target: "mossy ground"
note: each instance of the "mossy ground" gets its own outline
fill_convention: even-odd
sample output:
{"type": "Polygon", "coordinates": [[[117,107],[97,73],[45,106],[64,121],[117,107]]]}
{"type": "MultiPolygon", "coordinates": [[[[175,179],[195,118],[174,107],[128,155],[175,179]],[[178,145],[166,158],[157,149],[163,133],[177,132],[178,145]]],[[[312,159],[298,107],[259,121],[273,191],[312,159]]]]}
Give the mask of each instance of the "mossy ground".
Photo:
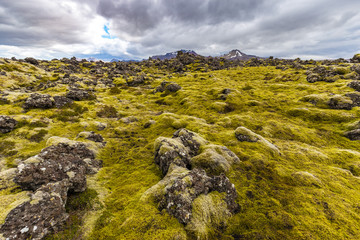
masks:
{"type": "MultiPolygon", "coordinates": [[[[314,95],[327,97],[336,94],[342,95],[354,91],[346,86],[352,79],[340,79],[331,83],[325,82],[307,83],[305,71],[292,68],[285,70],[278,69],[273,66],[239,67],[205,72],[193,64],[189,66],[190,72],[177,73],[151,66],[144,66],[139,70],[150,79],[142,85],[130,88],[123,79],[116,79],[116,88],[96,88],[97,99],[78,102],[74,105],[63,109],[34,109],[24,112],[21,106],[27,94],[17,88],[23,84],[32,85],[47,78],[36,79],[35,75],[39,74],[55,81],[57,76],[29,64],[10,61],[0,63],[0,70],[8,72],[8,76],[0,76],[0,90],[10,91],[11,103],[1,104],[0,114],[14,116],[20,123],[18,128],[9,133],[0,135],[0,152],[3,168],[14,167],[21,161],[40,152],[49,137],[57,136],[75,139],[80,131],[94,131],[101,134],[107,143],[97,156],[105,163],[96,180],[106,191],[101,193],[104,200],[92,230],[85,239],[191,239],[195,236],[165,211],[160,212],[157,208],[157,203],[151,200],[140,201],[142,194],[163,178],[154,161],[153,143],[158,136],[170,137],[176,129],[185,127],[215,144],[226,146],[240,158],[241,163],[235,164],[227,175],[238,191],[241,211],[230,218],[226,225],[213,231],[216,239],[360,239],[360,185],[359,170],[360,142],[347,139],[342,134],[359,120],[360,112],[358,106],[350,110],[335,110],[303,100],[305,96],[314,95]],[[279,155],[261,143],[239,142],[235,137],[234,131],[238,126],[243,126],[264,137],[280,150],[279,155]],[[154,89],[164,80],[176,82],[183,88],[175,93],[154,93],[154,89]],[[224,101],[220,96],[224,88],[232,89],[224,101]],[[102,131],[97,130],[100,122],[108,126],[102,131]],[[144,127],[150,120],[155,120],[154,124],[144,127]],[[119,120],[128,116],[131,121],[119,120]],[[35,125],[34,120],[43,125],[35,125]]],[[[69,224],[62,233],[50,237],[50,239],[76,239],[82,236],[85,222],[82,218],[86,211],[72,215],[69,224]]],[[[38,92],[53,95],[65,94],[66,86],[61,84],[38,92]]],[[[83,71],[75,76],[95,79],[87,67],[82,67],[83,71]]],[[[60,69],[65,64],[60,61],[53,61],[45,64],[60,69]]],[[[87,197],[88,192],[78,196],[79,203],[87,197]]],[[[341,72],[348,73],[349,66],[343,64],[341,72]]],[[[3,196],[8,195],[10,200],[14,192],[0,192],[3,196]]],[[[80,207],[75,196],[70,205],[80,207]]],[[[82,209],[68,209],[76,212],[82,209]]]]}

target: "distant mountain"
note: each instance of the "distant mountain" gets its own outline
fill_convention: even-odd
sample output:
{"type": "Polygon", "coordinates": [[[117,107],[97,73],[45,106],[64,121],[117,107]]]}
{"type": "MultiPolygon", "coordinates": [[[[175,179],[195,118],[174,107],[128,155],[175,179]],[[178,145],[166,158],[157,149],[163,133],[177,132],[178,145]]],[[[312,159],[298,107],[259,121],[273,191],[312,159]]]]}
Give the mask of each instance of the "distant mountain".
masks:
{"type": "MultiPolygon", "coordinates": [[[[152,59],[161,59],[159,60],[170,59],[175,58],[177,56],[177,52],[179,51],[175,51],[173,52],[167,53],[164,55],[159,55],[151,56],[152,59]]],[[[198,55],[195,51],[191,50],[185,50],[181,49],[183,50],[179,50],[184,53],[189,53],[194,55],[198,55]]]]}
{"type": "Polygon", "coordinates": [[[244,53],[237,49],[233,49],[235,50],[232,50],[228,53],[221,56],[222,57],[229,60],[248,60],[252,58],[262,58],[254,55],[248,55],[244,53]]]}

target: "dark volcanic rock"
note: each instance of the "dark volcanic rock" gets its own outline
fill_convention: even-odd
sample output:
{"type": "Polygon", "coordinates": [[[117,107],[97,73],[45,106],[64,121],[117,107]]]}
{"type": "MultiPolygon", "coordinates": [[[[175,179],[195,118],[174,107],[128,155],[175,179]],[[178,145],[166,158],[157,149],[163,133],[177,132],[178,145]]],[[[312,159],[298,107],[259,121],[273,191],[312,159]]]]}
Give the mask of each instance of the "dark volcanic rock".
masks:
{"type": "Polygon", "coordinates": [[[156,88],[155,93],[158,92],[163,92],[167,90],[167,91],[172,92],[176,92],[180,90],[181,88],[181,86],[176,83],[172,82],[164,81],[160,84],[161,85],[156,88]]]}
{"type": "Polygon", "coordinates": [[[192,157],[198,154],[200,147],[200,142],[195,139],[195,134],[186,129],[183,128],[178,130],[173,134],[173,138],[177,138],[181,140],[182,144],[189,149],[189,153],[191,157],[192,157]]]}
{"type": "Polygon", "coordinates": [[[352,105],[355,106],[360,106],[360,93],[348,93],[346,94],[345,95],[345,96],[351,99],[353,103],[352,105]]]}
{"type": "Polygon", "coordinates": [[[176,92],[180,90],[181,88],[181,86],[175,83],[171,83],[166,86],[166,90],[170,91],[171,92],[176,92]]]}
{"type": "Polygon", "coordinates": [[[178,166],[183,167],[185,168],[189,166],[190,162],[190,158],[189,151],[180,141],[176,139],[171,139],[163,138],[159,140],[158,141],[157,146],[155,150],[155,163],[158,164],[164,176],[165,175],[166,175],[171,164],[174,164],[178,166]]]}
{"type": "Polygon", "coordinates": [[[61,108],[65,106],[69,105],[73,103],[73,100],[70,99],[66,97],[62,96],[55,96],[53,97],[54,101],[54,104],[56,108],[61,108]]]}
{"type": "Polygon", "coordinates": [[[67,194],[69,187],[69,180],[64,180],[53,183],[49,183],[41,187],[31,196],[31,200],[24,203],[11,210],[5,219],[5,223],[1,226],[0,231],[6,239],[12,240],[29,239],[40,240],[48,234],[52,232],[60,230],[65,221],[67,220],[68,216],[65,209],[65,205],[67,200],[67,194]]]}
{"type": "Polygon", "coordinates": [[[180,223],[185,224],[189,223],[191,219],[192,215],[192,203],[195,198],[201,194],[206,194],[210,192],[212,188],[211,178],[206,175],[205,171],[201,170],[195,169],[188,174],[184,177],[178,179],[170,186],[166,188],[166,192],[164,197],[160,203],[160,209],[165,209],[172,215],[178,219],[180,223]],[[188,178],[185,180],[186,176],[188,178]]]}
{"type": "Polygon", "coordinates": [[[328,104],[331,109],[338,109],[351,110],[353,106],[353,102],[350,100],[345,99],[347,98],[341,97],[333,97],[332,99],[331,97],[328,103],[328,104]]]}
{"type": "Polygon", "coordinates": [[[351,69],[349,70],[356,72],[358,74],[360,74],[360,64],[355,64],[349,68],[351,69]]]}
{"type": "Polygon", "coordinates": [[[145,83],[145,76],[141,75],[139,76],[133,77],[135,78],[131,81],[127,81],[127,85],[130,86],[137,86],[145,83]]]}
{"type": "Polygon", "coordinates": [[[360,81],[354,81],[350,82],[347,86],[354,89],[354,90],[359,91],[360,91],[360,81]]]}
{"type": "Polygon", "coordinates": [[[66,97],[75,101],[87,100],[91,100],[96,98],[97,97],[93,94],[88,92],[88,91],[77,89],[71,89],[66,95],[66,97]]]}
{"type": "Polygon", "coordinates": [[[102,142],[104,141],[103,137],[99,134],[94,133],[96,132],[91,132],[89,136],[87,137],[86,138],[86,139],[96,142],[102,142]]]}
{"type": "Polygon", "coordinates": [[[35,65],[39,65],[38,59],[37,61],[36,59],[31,57],[28,57],[24,59],[25,61],[25,62],[35,65]]]}
{"type": "Polygon", "coordinates": [[[83,160],[87,159],[94,160],[94,153],[85,146],[84,144],[78,143],[71,145],[63,143],[59,143],[59,144],[48,147],[42,150],[40,154],[36,157],[35,161],[31,161],[28,163],[18,165],[18,173],[14,180],[14,182],[20,185],[25,190],[35,190],[47,183],[60,181],[64,179],[69,179],[70,184],[69,189],[75,192],[83,192],[86,188],[86,174],[88,170],[88,164],[83,160]]]}
{"type": "Polygon", "coordinates": [[[323,80],[322,79],[320,76],[321,75],[315,74],[310,74],[308,75],[307,76],[307,80],[309,83],[313,83],[319,81],[323,80]]]}
{"type": "Polygon", "coordinates": [[[227,204],[228,208],[231,213],[235,213],[239,211],[240,210],[240,206],[235,201],[238,196],[235,187],[225,175],[226,174],[222,174],[218,176],[214,176],[212,180],[213,186],[213,190],[220,192],[224,192],[227,194],[225,200],[227,204]]]}
{"type": "Polygon", "coordinates": [[[352,131],[345,132],[345,136],[351,140],[360,140],[360,129],[356,129],[354,130],[350,130],[352,131]]]}
{"type": "Polygon", "coordinates": [[[172,185],[165,188],[165,194],[159,205],[161,209],[165,209],[172,215],[178,219],[180,223],[187,224],[190,222],[192,215],[192,203],[199,195],[204,194],[206,195],[213,191],[224,192],[227,194],[225,200],[231,213],[236,213],[240,207],[235,201],[238,195],[234,186],[223,173],[219,176],[209,177],[203,169],[195,169],[183,177],[176,179],[172,185]]]}
{"type": "MultiPolygon", "coordinates": [[[[196,134],[186,129],[180,129],[174,133],[173,138],[158,138],[155,144],[155,163],[158,164],[165,177],[164,183],[168,184],[164,188],[165,194],[160,198],[159,209],[166,209],[168,213],[177,218],[179,222],[186,225],[191,222],[193,201],[202,194],[206,195],[212,191],[216,191],[220,193],[226,193],[226,197],[222,200],[227,204],[227,208],[230,213],[236,213],[241,207],[235,202],[238,196],[235,187],[223,173],[219,175],[211,176],[202,168],[207,168],[206,164],[214,164],[210,160],[200,167],[197,165],[193,170],[189,163],[199,155],[201,145],[209,144],[208,142],[196,134]]],[[[218,146],[223,150],[216,154],[225,153],[230,157],[238,159],[236,155],[224,146],[218,146]]],[[[216,145],[208,145],[213,147],[216,145]]]]}
{"type": "Polygon", "coordinates": [[[351,58],[351,62],[356,63],[360,63],[360,54],[356,54],[352,57],[354,58],[351,58]]]}
{"type": "Polygon", "coordinates": [[[17,121],[14,119],[8,116],[0,115],[0,132],[3,133],[7,133],[15,129],[16,125],[17,125],[17,121]]]}
{"type": "Polygon", "coordinates": [[[47,94],[43,94],[33,93],[26,100],[23,106],[25,109],[38,108],[45,109],[52,108],[54,105],[54,101],[51,96],[47,94]]]}

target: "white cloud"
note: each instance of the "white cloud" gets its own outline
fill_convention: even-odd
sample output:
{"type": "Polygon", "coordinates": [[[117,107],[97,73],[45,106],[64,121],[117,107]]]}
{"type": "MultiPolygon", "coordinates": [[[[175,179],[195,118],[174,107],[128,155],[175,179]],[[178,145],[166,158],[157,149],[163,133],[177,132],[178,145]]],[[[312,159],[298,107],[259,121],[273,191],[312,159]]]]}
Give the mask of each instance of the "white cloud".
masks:
{"type": "Polygon", "coordinates": [[[302,1],[282,0],[225,0],[221,1],[211,0],[179,0],[175,1],[159,0],[87,0],[57,0],[49,1],[43,0],[9,1],[0,0],[0,55],[4,57],[14,56],[21,58],[28,56],[47,59],[81,55],[104,54],[133,58],[146,58],[150,56],[180,49],[192,49],[203,55],[214,55],[237,48],[247,53],[262,56],[327,58],[350,57],[359,50],[360,28],[360,1],[346,0],[306,0],[302,1]],[[105,38],[104,24],[108,26],[111,38],[105,38]]]}

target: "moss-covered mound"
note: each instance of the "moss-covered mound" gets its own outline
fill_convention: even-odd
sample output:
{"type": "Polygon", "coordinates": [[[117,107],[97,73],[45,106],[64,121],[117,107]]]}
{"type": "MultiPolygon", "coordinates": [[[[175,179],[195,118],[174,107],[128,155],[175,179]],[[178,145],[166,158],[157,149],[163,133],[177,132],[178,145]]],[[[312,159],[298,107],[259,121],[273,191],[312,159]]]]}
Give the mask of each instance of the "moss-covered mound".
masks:
{"type": "Polygon", "coordinates": [[[102,168],[98,173],[86,179],[87,190],[80,193],[69,191],[65,208],[69,216],[62,227],[47,235],[46,239],[234,239],[360,239],[360,121],[360,98],[357,93],[357,82],[360,78],[358,58],[320,61],[307,60],[254,59],[244,62],[184,54],[172,60],[149,60],[138,62],[92,62],[69,59],[46,61],[29,59],[25,60],[0,59],[0,125],[0,207],[0,224],[4,223],[7,213],[30,199],[31,191],[24,191],[13,180],[20,166],[31,157],[40,154],[41,150],[64,140],[84,142],[102,162],[102,168]],[[229,194],[218,190],[199,190],[194,180],[200,176],[208,181],[224,175],[233,186],[237,211],[230,211],[226,199],[229,194]],[[186,206],[191,214],[190,221],[180,221],[174,212],[182,210],[180,206],[166,202],[170,193],[176,196],[190,196],[186,206]],[[188,138],[183,129],[189,130],[196,138],[188,138]],[[176,180],[182,183],[181,191],[175,185],[176,180]],[[159,153],[168,154],[165,160],[160,158],[159,153]]]}

